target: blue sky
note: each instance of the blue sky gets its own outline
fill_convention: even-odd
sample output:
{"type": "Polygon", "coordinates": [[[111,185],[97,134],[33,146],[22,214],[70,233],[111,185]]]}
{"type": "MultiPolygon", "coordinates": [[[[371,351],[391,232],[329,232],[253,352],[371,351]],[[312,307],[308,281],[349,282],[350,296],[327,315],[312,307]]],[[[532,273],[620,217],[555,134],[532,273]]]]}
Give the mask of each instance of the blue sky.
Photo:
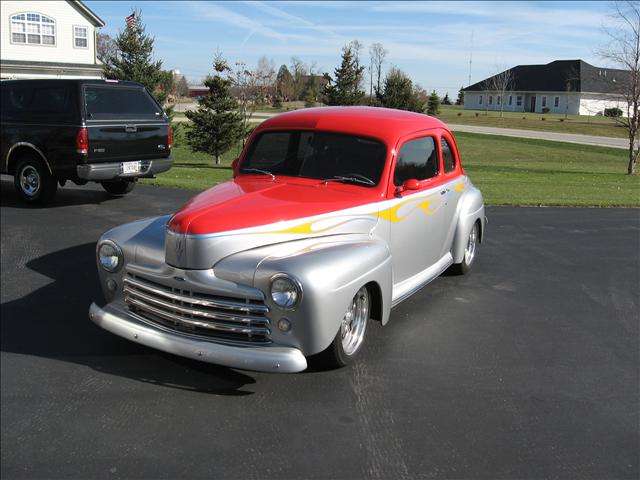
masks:
{"type": "Polygon", "coordinates": [[[459,87],[468,83],[470,54],[473,59],[471,78],[473,83],[493,74],[501,67],[507,68],[519,64],[545,63],[557,59],[581,59],[596,65],[604,64],[595,53],[608,41],[602,27],[609,22],[609,2],[317,2],[301,1],[279,2],[247,2],[85,1],[87,5],[107,23],[103,31],[113,36],[124,27],[124,19],[134,7],[141,9],[147,31],[156,36],[155,53],[167,69],[179,69],[189,80],[197,81],[211,71],[211,59],[218,48],[231,63],[241,61],[254,66],[261,55],[274,60],[277,68],[295,56],[308,64],[315,62],[320,72],[331,72],[339,64],[341,46],[356,38],[364,44],[363,63],[368,64],[367,47],[374,42],[381,42],[388,51],[386,66],[396,65],[423,87],[454,96],[459,87]]]}

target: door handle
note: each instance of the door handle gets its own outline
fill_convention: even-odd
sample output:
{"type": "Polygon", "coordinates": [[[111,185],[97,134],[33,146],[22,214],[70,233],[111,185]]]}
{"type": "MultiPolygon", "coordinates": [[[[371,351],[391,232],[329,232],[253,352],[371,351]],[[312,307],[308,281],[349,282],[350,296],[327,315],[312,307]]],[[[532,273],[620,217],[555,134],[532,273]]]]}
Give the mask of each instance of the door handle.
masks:
{"type": "Polygon", "coordinates": [[[443,190],[439,193],[442,195],[445,195],[447,192],[447,190],[443,190]]]}
{"type": "Polygon", "coordinates": [[[126,125],[125,128],[125,132],[130,133],[136,133],[137,131],[137,126],[135,125],[126,125]]]}

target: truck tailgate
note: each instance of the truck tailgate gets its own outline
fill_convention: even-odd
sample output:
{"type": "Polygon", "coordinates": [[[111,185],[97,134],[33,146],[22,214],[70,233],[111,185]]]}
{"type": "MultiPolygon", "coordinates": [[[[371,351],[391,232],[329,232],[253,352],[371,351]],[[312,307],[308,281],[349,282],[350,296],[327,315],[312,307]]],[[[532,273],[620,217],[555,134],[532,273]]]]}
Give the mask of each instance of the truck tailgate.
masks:
{"type": "Polygon", "coordinates": [[[106,121],[86,121],[89,141],[89,149],[87,161],[91,163],[138,160],[166,157],[170,153],[168,143],[168,125],[164,122],[124,122],[116,121],[112,122],[106,121]]]}

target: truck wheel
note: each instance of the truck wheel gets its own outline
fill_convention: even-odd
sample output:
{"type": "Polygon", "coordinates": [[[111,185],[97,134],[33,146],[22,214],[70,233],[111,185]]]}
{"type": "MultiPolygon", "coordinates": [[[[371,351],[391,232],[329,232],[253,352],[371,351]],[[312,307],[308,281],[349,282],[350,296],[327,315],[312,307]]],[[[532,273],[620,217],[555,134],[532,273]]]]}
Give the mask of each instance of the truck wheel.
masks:
{"type": "Polygon", "coordinates": [[[479,241],[479,223],[476,221],[471,230],[467,242],[462,262],[451,266],[450,269],[452,273],[460,275],[466,274],[471,268],[475,260],[479,241]]]}
{"type": "Polygon", "coordinates": [[[51,200],[54,196],[57,190],[57,180],[52,176],[47,167],[42,160],[35,155],[25,155],[18,160],[14,175],[14,185],[18,193],[22,199],[29,203],[45,203],[51,200]]]}
{"type": "Polygon", "coordinates": [[[135,185],[135,181],[119,180],[114,181],[107,181],[101,182],[103,187],[109,194],[114,195],[123,195],[128,193],[132,191],[135,185]]]}
{"type": "Polygon", "coordinates": [[[370,319],[371,311],[371,296],[367,287],[363,286],[358,291],[353,298],[342,320],[341,325],[331,345],[318,356],[318,359],[325,367],[336,368],[342,367],[351,363],[363,346],[364,342],[367,325],[370,319]]]}

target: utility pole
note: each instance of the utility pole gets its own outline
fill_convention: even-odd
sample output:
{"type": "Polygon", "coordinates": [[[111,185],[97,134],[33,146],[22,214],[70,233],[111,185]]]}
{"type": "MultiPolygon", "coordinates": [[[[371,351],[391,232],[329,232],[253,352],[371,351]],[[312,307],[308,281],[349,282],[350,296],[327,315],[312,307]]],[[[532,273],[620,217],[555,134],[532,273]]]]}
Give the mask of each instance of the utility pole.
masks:
{"type": "Polygon", "coordinates": [[[468,83],[467,87],[471,85],[472,59],[472,56],[473,40],[474,33],[472,29],[471,35],[470,52],[469,68],[468,83]]]}

